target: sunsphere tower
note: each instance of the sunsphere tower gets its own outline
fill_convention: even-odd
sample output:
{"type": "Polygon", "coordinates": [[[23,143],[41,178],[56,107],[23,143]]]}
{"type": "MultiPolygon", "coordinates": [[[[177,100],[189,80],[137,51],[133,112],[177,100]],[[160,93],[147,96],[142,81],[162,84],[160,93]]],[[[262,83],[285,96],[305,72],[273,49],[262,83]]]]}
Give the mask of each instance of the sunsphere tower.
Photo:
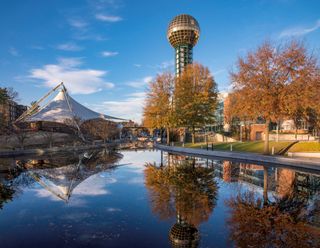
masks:
{"type": "Polygon", "coordinates": [[[200,28],[198,23],[196,19],[189,15],[185,14],[181,14],[173,18],[169,25],[167,32],[167,37],[170,43],[175,49],[175,72],[176,76],[179,76],[185,67],[187,65],[193,63],[193,48],[196,44],[199,38],[200,34],[200,28]]]}

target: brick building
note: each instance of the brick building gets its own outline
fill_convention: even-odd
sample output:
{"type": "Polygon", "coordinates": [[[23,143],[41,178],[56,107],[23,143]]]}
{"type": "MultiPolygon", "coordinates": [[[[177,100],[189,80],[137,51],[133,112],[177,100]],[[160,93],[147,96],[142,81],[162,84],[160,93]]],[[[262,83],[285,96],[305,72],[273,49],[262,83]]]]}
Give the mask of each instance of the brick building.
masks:
{"type": "Polygon", "coordinates": [[[21,105],[15,102],[15,101],[10,100],[5,103],[1,104],[0,105],[0,124],[4,126],[9,127],[23,112],[27,110],[27,106],[21,105]]]}

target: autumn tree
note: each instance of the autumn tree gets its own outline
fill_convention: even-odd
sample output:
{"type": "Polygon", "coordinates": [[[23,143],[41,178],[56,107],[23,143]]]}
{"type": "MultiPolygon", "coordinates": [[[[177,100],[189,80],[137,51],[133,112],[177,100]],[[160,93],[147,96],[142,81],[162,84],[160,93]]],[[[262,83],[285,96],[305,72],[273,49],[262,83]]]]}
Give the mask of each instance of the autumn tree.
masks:
{"type": "Polygon", "coordinates": [[[119,130],[117,124],[117,123],[109,121],[104,120],[100,119],[102,120],[91,120],[87,121],[81,125],[81,130],[86,134],[92,137],[102,139],[105,144],[107,140],[112,139],[113,139],[119,136],[119,130]]]}
{"type": "Polygon", "coordinates": [[[216,83],[208,68],[196,63],[188,65],[182,74],[177,79],[174,92],[174,101],[175,115],[177,126],[182,127],[189,127],[192,131],[192,143],[194,143],[195,137],[195,127],[202,127],[207,124],[212,124],[214,121],[214,116],[218,101],[218,92],[216,83]]]}
{"type": "Polygon", "coordinates": [[[145,104],[144,108],[143,113],[144,124],[149,128],[165,128],[167,133],[167,142],[169,145],[170,139],[170,130],[174,125],[173,100],[173,92],[175,77],[170,73],[164,73],[157,76],[154,80],[150,82],[148,90],[145,104]]]}
{"type": "Polygon", "coordinates": [[[307,208],[306,203],[308,199],[300,195],[296,192],[280,199],[276,199],[275,202],[266,204],[258,195],[253,192],[240,193],[236,196],[228,200],[227,203],[231,211],[230,217],[227,222],[230,229],[230,237],[234,242],[236,247],[319,247],[320,243],[319,237],[320,233],[318,228],[307,223],[307,208]]]}
{"type": "Polygon", "coordinates": [[[293,118],[306,110],[310,102],[307,98],[310,96],[312,81],[317,68],[315,62],[312,56],[308,56],[304,47],[300,44],[293,42],[283,46],[275,47],[270,43],[266,42],[259,47],[256,51],[248,53],[246,57],[240,57],[236,65],[236,71],[231,72],[231,76],[233,87],[233,113],[241,118],[245,117],[254,120],[260,117],[265,120],[265,138],[264,153],[269,155],[269,126],[272,121],[276,122],[282,118],[293,118]],[[302,84],[309,84],[306,88],[301,90],[302,84]],[[300,96],[296,97],[300,89],[300,96]],[[296,102],[301,100],[301,104],[296,102]]]}
{"type": "Polygon", "coordinates": [[[320,106],[319,102],[320,102],[319,98],[320,96],[319,92],[320,84],[320,71],[318,68],[317,73],[316,77],[315,75],[315,80],[313,80],[313,84],[314,84],[312,88],[313,89],[311,98],[310,99],[311,106],[307,109],[307,119],[308,121],[316,132],[317,133],[319,142],[320,142],[320,106]]]}
{"type": "Polygon", "coordinates": [[[196,226],[200,225],[203,222],[208,220],[216,204],[218,186],[216,182],[212,177],[213,169],[194,165],[191,161],[183,161],[183,163],[174,163],[169,166],[157,167],[152,164],[147,164],[144,172],[145,178],[145,183],[149,193],[152,209],[153,212],[163,220],[168,219],[176,215],[189,224],[196,226]]]}
{"type": "Polygon", "coordinates": [[[283,70],[287,72],[287,76],[285,79],[285,86],[282,93],[281,106],[283,113],[283,115],[293,120],[295,125],[296,133],[296,139],[297,137],[297,130],[300,126],[302,119],[306,120],[308,116],[308,109],[316,107],[315,104],[320,102],[320,96],[319,92],[320,85],[320,81],[316,80],[319,70],[316,59],[311,55],[308,54],[306,49],[302,43],[292,42],[282,53],[280,59],[283,70]]]}
{"type": "Polygon", "coordinates": [[[318,136],[318,140],[320,143],[320,107],[316,108],[309,108],[307,111],[307,119],[309,124],[313,129],[318,136]]]}

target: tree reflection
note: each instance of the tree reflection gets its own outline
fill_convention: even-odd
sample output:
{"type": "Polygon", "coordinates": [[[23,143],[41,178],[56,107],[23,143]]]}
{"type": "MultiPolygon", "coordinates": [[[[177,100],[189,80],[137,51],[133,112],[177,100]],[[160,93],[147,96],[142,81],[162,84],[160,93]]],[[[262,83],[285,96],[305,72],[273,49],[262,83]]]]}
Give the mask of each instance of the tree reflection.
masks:
{"type": "Polygon", "coordinates": [[[14,190],[9,187],[5,186],[4,184],[0,183],[0,209],[2,209],[5,202],[6,204],[7,202],[12,200],[13,196],[14,192],[15,194],[14,190]]]}
{"type": "Polygon", "coordinates": [[[194,165],[194,161],[180,161],[177,163],[171,161],[171,165],[159,168],[152,164],[147,164],[145,171],[145,183],[148,190],[151,202],[152,212],[161,219],[165,220],[176,216],[178,222],[171,228],[170,235],[170,239],[173,247],[196,247],[199,239],[198,231],[196,227],[203,222],[208,220],[216,204],[217,192],[217,184],[213,178],[213,169],[194,165]]]}
{"type": "MultiPolygon", "coordinates": [[[[309,224],[307,220],[308,216],[307,208],[308,198],[308,194],[298,193],[293,190],[289,194],[277,199],[272,203],[263,199],[253,192],[240,193],[235,197],[230,199],[227,203],[231,210],[231,216],[228,222],[230,229],[230,236],[237,247],[319,247],[320,243],[320,232],[318,228],[309,224]]],[[[266,198],[266,190],[264,190],[264,198],[266,198]]]]}

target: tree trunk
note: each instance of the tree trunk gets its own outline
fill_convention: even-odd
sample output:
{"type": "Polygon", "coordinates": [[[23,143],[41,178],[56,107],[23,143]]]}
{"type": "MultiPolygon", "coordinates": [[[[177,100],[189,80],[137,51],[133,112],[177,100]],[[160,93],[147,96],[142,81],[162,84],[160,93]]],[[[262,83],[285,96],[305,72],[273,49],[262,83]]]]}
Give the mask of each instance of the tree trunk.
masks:
{"type": "Polygon", "coordinates": [[[164,129],[160,128],[160,141],[162,145],[163,143],[163,130],[164,129]]]}
{"type": "Polygon", "coordinates": [[[265,134],[264,149],[264,153],[265,155],[269,155],[269,128],[270,120],[267,120],[265,126],[266,124],[265,129],[265,134]]]}
{"type": "Polygon", "coordinates": [[[264,205],[267,205],[268,203],[268,174],[267,167],[264,166],[264,178],[263,191],[264,205]]]}
{"type": "Polygon", "coordinates": [[[295,129],[295,140],[297,140],[297,126],[295,129]]]}
{"type": "Polygon", "coordinates": [[[279,120],[277,123],[277,131],[276,138],[276,142],[279,142],[279,120]]]}
{"type": "Polygon", "coordinates": [[[244,127],[244,132],[245,138],[244,138],[246,141],[250,139],[249,138],[248,135],[249,137],[248,133],[248,125],[245,124],[244,127]]]}
{"type": "Polygon", "coordinates": [[[196,143],[195,142],[195,128],[193,125],[192,130],[192,144],[196,143]]]}
{"type": "Polygon", "coordinates": [[[167,136],[167,145],[170,145],[170,128],[166,128],[167,136]]]}

